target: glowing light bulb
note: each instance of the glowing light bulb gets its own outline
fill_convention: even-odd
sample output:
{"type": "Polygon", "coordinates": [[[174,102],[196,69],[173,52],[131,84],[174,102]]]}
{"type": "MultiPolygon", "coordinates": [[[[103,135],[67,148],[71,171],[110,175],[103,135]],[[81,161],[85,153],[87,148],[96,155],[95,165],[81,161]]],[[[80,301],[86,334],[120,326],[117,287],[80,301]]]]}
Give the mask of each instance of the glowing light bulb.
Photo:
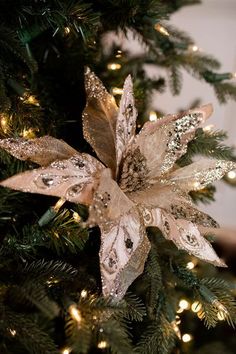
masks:
{"type": "Polygon", "coordinates": [[[181,339],[181,333],[179,328],[176,322],[177,321],[172,321],[171,324],[174,331],[179,339],[181,339]]]}
{"type": "Polygon", "coordinates": [[[114,87],[113,87],[112,91],[113,95],[122,95],[123,93],[123,89],[122,88],[114,87]]]}
{"type": "Polygon", "coordinates": [[[38,101],[35,96],[31,95],[28,96],[27,95],[25,99],[23,96],[23,100],[25,104],[29,104],[37,106],[40,106],[38,101]]]}
{"type": "Polygon", "coordinates": [[[183,333],[182,340],[185,344],[186,343],[190,342],[193,338],[191,334],[185,333],[184,335],[183,333]]]}
{"type": "Polygon", "coordinates": [[[200,185],[201,186],[199,182],[197,181],[196,180],[193,184],[193,189],[196,190],[200,189],[200,185]]]}
{"type": "Polygon", "coordinates": [[[79,223],[81,221],[81,217],[80,216],[77,212],[73,212],[73,218],[75,222],[79,223]]]}
{"type": "Polygon", "coordinates": [[[150,111],[149,116],[149,120],[153,122],[157,120],[157,115],[155,111],[150,111]]]}
{"type": "Polygon", "coordinates": [[[84,288],[81,292],[81,294],[80,294],[82,298],[86,298],[88,293],[87,292],[84,288]]]}
{"type": "Polygon", "coordinates": [[[97,346],[99,349],[105,349],[107,346],[107,342],[103,340],[104,341],[100,341],[97,346]]]}
{"type": "Polygon", "coordinates": [[[59,210],[66,201],[65,199],[61,198],[57,201],[57,202],[53,208],[57,213],[59,210]]]}
{"type": "Polygon", "coordinates": [[[231,170],[233,171],[229,171],[227,174],[227,176],[229,179],[233,179],[232,180],[236,178],[236,171],[235,170],[231,170]]]}
{"type": "Polygon", "coordinates": [[[22,136],[26,139],[36,138],[35,137],[34,129],[33,128],[25,129],[25,127],[22,133],[22,136]]]}
{"type": "Polygon", "coordinates": [[[217,317],[220,321],[224,321],[226,318],[226,314],[225,316],[224,312],[221,311],[217,313],[217,317]]]}
{"type": "Polygon", "coordinates": [[[69,348],[65,348],[62,350],[62,354],[70,354],[71,353],[71,349],[69,348]]]}
{"type": "Polygon", "coordinates": [[[236,77],[236,72],[232,73],[232,79],[235,79],[236,77]]]}
{"type": "Polygon", "coordinates": [[[210,124],[206,126],[203,128],[204,133],[205,132],[210,132],[214,129],[214,125],[212,124],[210,124]]]}
{"type": "Polygon", "coordinates": [[[72,304],[71,306],[70,304],[69,311],[69,312],[71,316],[77,323],[81,323],[82,317],[81,318],[81,314],[80,312],[76,306],[77,305],[72,304]]]}
{"type": "Polygon", "coordinates": [[[70,29],[69,27],[65,27],[64,30],[64,32],[67,36],[69,34],[71,30],[70,29]]]}
{"type": "Polygon", "coordinates": [[[166,36],[169,36],[169,32],[164,27],[158,23],[159,24],[155,24],[154,28],[160,33],[166,36]]]}
{"type": "Polygon", "coordinates": [[[195,268],[195,264],[191,261],[187,263],[186,268],[190,270],[191,270],[195,268]]]}
{"type": "Polygon", "coordinates": [[[200,302],[196,301],[194,302],[193,302],[191,306],[191,310],[195,313],[197,313],[201,310],[202,306],[202,304],[200,302]]]}
{"type": "Polygon", "coordinates": [[[121,64],[117,63],[109,63],[107,66],[108,69],[111,70],[119,70],[121,68],[121,64]]]}
{"type": "Polygon", "coordinates": [[[179,307],[184,310],[186,310],[190,308],[190,303],[185,299],[181,299],[179,302],[179,307]]]}
{"type": "Polygon", "coordinates": [[[198,52],[199,51],[199,47],[195,44],[192,44],[188,46],[188,50],[192,52],[198,52]]]}
{"type": "Polygon", "coordinates": [[[3,113],[0,115],[1,118],[0,123],[1,123],[1,127],[4,133],[7,133],[8,129],[8,115],[3,113]]]}
{"type": "Polygon", "coordinates": [[[10,334],[13,336],[17,335],[16,334],[16,330],[12,329],[9,329],[10,334]]]}

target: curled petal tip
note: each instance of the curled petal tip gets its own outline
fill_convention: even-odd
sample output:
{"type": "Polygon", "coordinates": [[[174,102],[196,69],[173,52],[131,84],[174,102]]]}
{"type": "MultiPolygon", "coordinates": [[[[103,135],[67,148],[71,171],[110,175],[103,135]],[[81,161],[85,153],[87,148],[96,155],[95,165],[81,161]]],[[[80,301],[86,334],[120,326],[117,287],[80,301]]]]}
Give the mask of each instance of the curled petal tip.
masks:
{"type": "Polygon", "coordinates": [[[209,104],[204,105],[199,108],[199,111],[202,111],[204,113],[205,117],[205,119],[209,118],[212,115],[213,111],[213,106],[210,102],[209,104]]]}

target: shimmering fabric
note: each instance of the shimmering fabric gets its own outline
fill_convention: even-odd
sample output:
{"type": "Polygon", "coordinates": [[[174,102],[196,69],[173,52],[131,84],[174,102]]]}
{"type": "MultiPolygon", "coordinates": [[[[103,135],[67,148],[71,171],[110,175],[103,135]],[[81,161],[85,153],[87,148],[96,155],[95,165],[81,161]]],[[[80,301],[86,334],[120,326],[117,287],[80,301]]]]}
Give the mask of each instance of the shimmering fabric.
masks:
{"type": "Polygon", "coordinates": [[[0,183],[4,186],[28,192],[59,196],[71,201],[89,205],[89,226],[99,225],[101,232],[100,264],[104,296],[113,296],[117,301],[123,297],[128,287],[143,270],[150,247],[145,230],[145,226],[157,226],[167,239],[175,243],[178,248],[203,260],[219,266],[224,266],[210,244],[199,232],[202,227],[217,227],[217,223],[209,216],[203,213],[193,205],[188,194],[192,190],[198,190],[220,178],[229,171],[236,168],[234,163],[225,161],[203,160],[179,169],[175,163],[186,151],[188,142],[194,138],[196,130],[202,125],[212,112],[211,104],[206,106],[176,115],[169,115],[153,123],[147,122],[139,134],[135,136],[135,122],[137,114],[134,104],[131,77],[126,79],[119,109],[117,107],[114,99],[106,90],[95,74],[88,70],[85,79],[87,98],[87,104],[83,114],[84,134],[105,166],[93,157],[86,154],[80,154],[65,143],[49,137],[26,141],[19,139],[0,139],[0,146],[15,156],[24,160],[28,159],[38,163],[44,167],[14,176],[0,183]]]}

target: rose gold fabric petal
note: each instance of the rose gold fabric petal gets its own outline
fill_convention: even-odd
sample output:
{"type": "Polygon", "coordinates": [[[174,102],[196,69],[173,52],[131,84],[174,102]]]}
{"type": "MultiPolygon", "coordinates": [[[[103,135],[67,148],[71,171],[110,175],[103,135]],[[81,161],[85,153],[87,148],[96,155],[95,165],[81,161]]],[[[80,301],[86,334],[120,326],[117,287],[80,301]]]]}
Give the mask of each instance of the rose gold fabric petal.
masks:
{"type": "Polygon", "coordinates": [[[83,112],[83,130],[84,136],[88,143],[92,146],[100,160],[115,173],[116,169],[116,154],[115,143],[116,121],[118,109],[114,97],[109,94],[103,85],[101,81],[97,78],[95,74],[88,69],[85,75],[85,85],[87,96],[87,101],[86,106],[83,112]]]}
{"type": "Polygon", "coordinates": [[[29,160],[38,164],[42,166],[47,166],[52,162],[56,160],[60,160],[67,159],[74,155],[78,153],[78,152],[63,141],[57,139],[50,136],[46,136],[38,138],[28,140],[20,138],[16,139],[12,138],[2,139],[0,141],[0,147],[4,149],[12,155],[17,158],[21,160],[29,160]]]}
{"type": "Polygon", "coordinates": [[[101,270],[103,295],[106,297],[111,296],[118,301],[125,295],[127,289],[131,284],[143,271],[145,262],[147,258],[150,248],[150,244],[146,235],[145,228],[140,218],[139,212],[135,207],[119,218],[111,222],[107,222],[99,225],[101,230],[100,268],[101,270]]]}
{"type": "Polygon", "coordinates": [[[163,175],[171,169],[172,169],[177,159],[187,152],[187,145],[189,141],[193,139],[197,128],[201,126],[212,112],[212,105],[207,105],[200,108],[188,111],[177,115],[169,116],[153,123],[147,123],[136,138],[135,142],[135,146],[138,146],[142,155],[146,158],[149,172],[147,179],[151,182],[155,181],[155,179],[163,175]]]}
{"type": "Polygon", "coordinates": [[[90,155],[77,153],[77,154],[67,160],[55,161],[48,166],[24,172],[9,178],[1,182],[0,185],[25,192],[36,193],[60,197],[76,203],[90,204],[92,200],[94,189],[96,188],[100,171],[104,168],[102,164],[90,155]]]}
{"type": "Polygon", "coordinates": [[[119,164],[120,164],[123,154],[131,140],[132,140],[135,134],[136,125],[137,111],[135,107],[135,102],[133,92],[133,85],[132,80],[130,74],[126,79],[124,84],[122,97],[121,98],[119,109],[117,117],[116,130],[116,145],[117,167],[117,174],[118,172],[119,164]]]}

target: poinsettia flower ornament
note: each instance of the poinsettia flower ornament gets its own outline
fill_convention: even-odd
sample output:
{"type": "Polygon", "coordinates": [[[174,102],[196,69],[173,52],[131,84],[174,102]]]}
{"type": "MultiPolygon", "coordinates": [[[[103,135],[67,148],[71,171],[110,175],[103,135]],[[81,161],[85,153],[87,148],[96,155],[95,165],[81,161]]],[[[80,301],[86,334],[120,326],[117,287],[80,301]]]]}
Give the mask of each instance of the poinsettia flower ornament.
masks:
{"type": "Polygon", "coordinates": [[[85,75],[87,104],[83,113],[84,136],[95,151],[100,161],[90,155],[78,152],[62,141],[48,136],[37,139],[26,140],[20,139],[0,139],[0,146],[19,159],[34,161],[43,167],[21,173],[1,182],[3,186],[27,192],[58,196],[73,202],[89,205],[89,226],[99,225],[101,232],[100,265],[104,296],[112,296],[118,300],[122,298],[130,284],[142,273],[146,259],[150,249],[150,244],[144,227],[155,226],[161,230],[166,239],[173,241],[177,247],[207,262],[220,266],[226,266],[218,257],[209,242],[201,235],[198,226],[217,227],[217,223],[209,216],[196,209],[188,195],[189,191],[201,189],[216,180],[235,167],[235,163],[210,159],[196,162],[182,168],[177,168],[176,161],[186,152],[188,142],[194,138],[196,129],[200,127],[212,113],[212,106],[208,105],[176,115],[169,115],[154,122],[146,122],[139,134],[135,135],[137,112],[135,108],[131,76],[125,80],[122,97],[118,108],[113,98],[106,90],[99,79],[88,69],[85,75]]]}

